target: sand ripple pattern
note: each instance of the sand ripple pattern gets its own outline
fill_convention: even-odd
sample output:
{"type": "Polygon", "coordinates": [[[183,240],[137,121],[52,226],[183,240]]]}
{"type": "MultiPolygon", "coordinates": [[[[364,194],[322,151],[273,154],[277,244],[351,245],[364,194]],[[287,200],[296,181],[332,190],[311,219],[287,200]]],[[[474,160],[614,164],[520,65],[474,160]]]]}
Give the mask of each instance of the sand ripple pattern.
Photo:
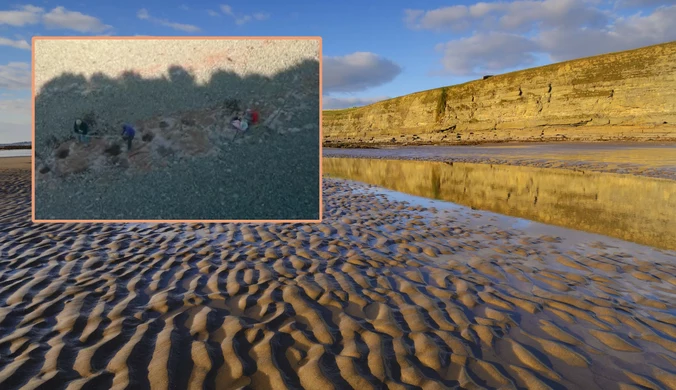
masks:
{"type": "Polygon", "coordinates": [[[554,389],[676,389],[676,256],[673,252],[629,253],[605,245],[567,247],[558,237],[533,237],[488,226],[473,230],[456,220],[454,214],[388,200],[366,186],[325,179],[325,222],[318,224],[195,224],[189,225],[31,224],[29,214],[30,172],[2,172],[0,190],[0,389],[90,389],[94,388],[199,389],[443,389],[447,388],[554,389]]]}

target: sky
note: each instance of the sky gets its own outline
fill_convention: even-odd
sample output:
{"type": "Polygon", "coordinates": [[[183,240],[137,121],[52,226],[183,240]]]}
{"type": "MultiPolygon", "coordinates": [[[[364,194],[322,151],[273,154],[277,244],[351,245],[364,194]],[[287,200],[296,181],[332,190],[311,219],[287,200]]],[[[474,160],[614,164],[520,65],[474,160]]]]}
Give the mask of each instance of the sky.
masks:
{"type": "Polygon", "coordinates": [[[28,141],[31,137],[31,36],[131,36],[140,35],[163,36],[321,36],[323,40],[323,102],[325,110],[358,106],[419,91],[466,82],[488,74],[497,74],[587,56],[631,49],[676,40],[676,0],[569,0],[435,1],[415,2],[399,0],[366,1],[362,0],[319,1],[297,0],[280,2],[272,0],[250,1],[125,0],[89,2],[75,0],[37,1],[25,3],[9,0],[0,5],[0,143],[28,141]]]}

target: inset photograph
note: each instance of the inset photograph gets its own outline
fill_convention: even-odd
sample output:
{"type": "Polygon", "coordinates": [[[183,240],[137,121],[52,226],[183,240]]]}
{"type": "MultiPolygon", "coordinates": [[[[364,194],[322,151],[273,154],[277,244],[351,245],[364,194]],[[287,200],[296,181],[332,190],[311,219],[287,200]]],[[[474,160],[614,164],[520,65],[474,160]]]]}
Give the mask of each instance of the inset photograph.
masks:
{"type": "Polygon", "coordinates": [[[88,37],[35,37],[33,41],[33,92],[34,96],[33,157],[33,222],[256,221],[321,221],[321,127],[320,121],[321,73],[321,37],[214,38],[88,37]]]}

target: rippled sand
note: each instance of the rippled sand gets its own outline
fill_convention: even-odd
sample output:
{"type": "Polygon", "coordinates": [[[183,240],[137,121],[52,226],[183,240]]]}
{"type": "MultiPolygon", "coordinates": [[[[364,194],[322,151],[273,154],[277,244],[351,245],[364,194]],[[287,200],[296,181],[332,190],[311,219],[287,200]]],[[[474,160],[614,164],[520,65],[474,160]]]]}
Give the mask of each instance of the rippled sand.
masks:
{"type": "Polygon", "coordinates": [[[182,388],[431,389],[458,388],[605,389],[676,388],[676,252],[630,249],[591,241],[585,245],[567,245],[564,237],[529,235],[488,226],[472,227],[452,212],[396,202],[366,186],[338,180],[324,180],[325,222],[318,224],[221,224],[165,225],[55,224],[35,225],[30,222],[30,170],[6,170],[0,178],[0,388],[69,388],[182,388]]]}

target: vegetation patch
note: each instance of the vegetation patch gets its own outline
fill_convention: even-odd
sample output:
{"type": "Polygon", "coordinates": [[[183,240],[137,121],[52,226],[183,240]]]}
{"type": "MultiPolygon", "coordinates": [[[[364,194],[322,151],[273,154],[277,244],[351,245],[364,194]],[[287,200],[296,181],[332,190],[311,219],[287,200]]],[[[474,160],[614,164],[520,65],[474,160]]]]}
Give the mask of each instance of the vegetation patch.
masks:
{"type": "Polygon", "coordinates": [[[438,122],[442,119],[444,115],[446,110],[447,96],[447,88],[445,87],[443,88],[442,88],[437,101],[436,114],[436,118],[434,119],[438,122]]]}
{"type": "Polygon", "coordinates": [[[181,123],[187,126],[194,126],[196,125],[196,121],[192,118],[182,118],[181,121],[181,123]]]}
{"type": "Polygon", "coordinates": [[[104,150],[105,153],[110,155],[112,156],[116,156],[120,154],[121,152],[121,148],[119,144],[113,144],[104,150]]]}
{"type": "Polygon", "coordinates": [[[232,111],[240,111],[240,101],[236,99],[226,99],[224,102],[224,107],[232,111]]]}
{"type": "Polygon", "coordinates": [[[82,119],[88,124],[93,127],[95,127],[97,124],[97,118],[96,114],[92,111],[91,111],[87,113],[85,113],[82,117],[82,119]]]}
{"type": "Polygon", "coordinates": [[[69,154],[69,149],[61,149],[56,152],[56,157],[60,159],[65,159],[69,154]]]}
{"type": "Polygon", "coordinates": [[[391,100],[389,100],[382,102],[382,106],[384,110],[389,111],[391,111],[392,110],[393,100],[392,98],[391,100]]]}

